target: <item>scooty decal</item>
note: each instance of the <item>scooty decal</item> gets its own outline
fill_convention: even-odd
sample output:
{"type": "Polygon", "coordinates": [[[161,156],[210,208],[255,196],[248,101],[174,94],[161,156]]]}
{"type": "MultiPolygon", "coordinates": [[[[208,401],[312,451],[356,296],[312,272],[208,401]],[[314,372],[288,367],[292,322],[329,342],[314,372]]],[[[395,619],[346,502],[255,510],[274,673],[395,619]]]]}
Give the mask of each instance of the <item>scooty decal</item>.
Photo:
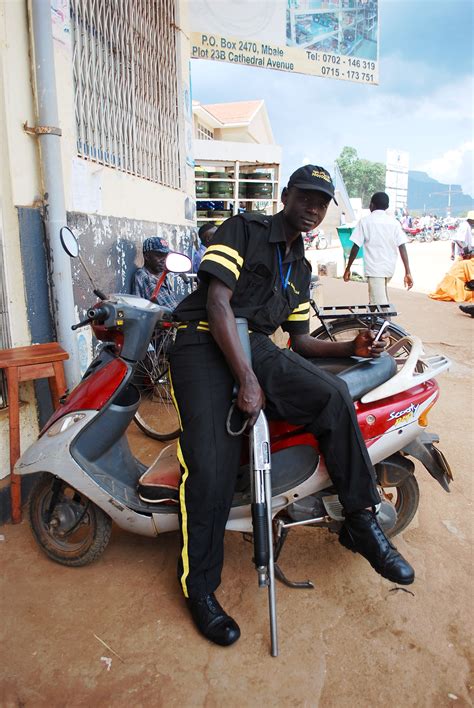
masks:
{"type": "Polygon", "coordinates": [[[417,404],[411,403],[408,407],[401,411],[393,411],[389,414],[388,421],[395,421],[396,425],[406,424],[410,420],[415,417],[417,413],[420,406],[421,405],[417,404]]]}

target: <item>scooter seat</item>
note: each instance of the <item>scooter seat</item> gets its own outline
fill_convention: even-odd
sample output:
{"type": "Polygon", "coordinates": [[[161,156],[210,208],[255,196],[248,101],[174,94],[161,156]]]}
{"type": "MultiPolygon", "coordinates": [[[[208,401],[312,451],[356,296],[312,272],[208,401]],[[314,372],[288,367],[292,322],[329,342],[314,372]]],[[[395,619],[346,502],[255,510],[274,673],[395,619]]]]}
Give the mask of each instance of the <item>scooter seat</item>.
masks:
{"type": "Polygon", "coordinates": [[[348,387],[353,401],[359,400],[364,395],[376,387],[389,380],[397,372],[397,366],[395,360],[387,353],[382,353],[380,357],[371,359],[367,359],[358,357],[338,358],[314,358],[310,360],[314,365],[337,376],[345,381],[348,387]]]}
{"type": "Polygon", "coordinates": [[[178,488],[181,480],[181,472],[177,456],[177,443],[174,442],[163,449],[154,462],[144,473],[138,481],[138,495],[142,501],[149,503],[177,504],[179,500],[178,488]]]}
{"type": "MultiPolygon", "coordinates": [[[[364,394],[388,380],[396,373],[397,368],[395,360],[389,354],[384,353],[377,359],[365,359],[353,357],[343,358],[324,358],[309,359],[314,365],[336,375],[345,381],[353,400],[359,400],[364,394]]],[[[138,494],[141,500],[148,503],[165,504],[177,504],[179,500],[178,488],[181,480],[181,472],[177,456],[177,443],[173,442],[164,448],[153,463],[138,480],[138,494]]]]}

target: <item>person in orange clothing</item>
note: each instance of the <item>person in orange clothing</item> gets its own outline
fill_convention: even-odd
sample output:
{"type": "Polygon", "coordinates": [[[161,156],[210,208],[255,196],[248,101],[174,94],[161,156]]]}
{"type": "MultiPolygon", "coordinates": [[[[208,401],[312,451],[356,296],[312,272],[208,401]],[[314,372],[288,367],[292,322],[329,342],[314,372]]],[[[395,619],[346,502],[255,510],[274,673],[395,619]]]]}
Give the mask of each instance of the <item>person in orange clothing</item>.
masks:
{"type": "Polygon", "coordinates": [[[465,288],[465,284],[474,279],[474,251],[470,249],[465,249],[465,253],[458,259],[455,262],[439,284],[434,292],[429,294],[429,297],[436,300],[474,303],[474,292],[465,288]]]}

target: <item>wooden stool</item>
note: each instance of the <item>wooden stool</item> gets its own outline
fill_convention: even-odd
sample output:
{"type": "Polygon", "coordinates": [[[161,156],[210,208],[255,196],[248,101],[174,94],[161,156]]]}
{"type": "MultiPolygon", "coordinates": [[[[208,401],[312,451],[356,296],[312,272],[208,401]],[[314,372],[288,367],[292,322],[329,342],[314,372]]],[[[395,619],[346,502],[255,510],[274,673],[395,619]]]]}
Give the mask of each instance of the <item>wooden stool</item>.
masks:
{"type": "Polygon", "coordinates": [[[19,382],[33,380],[47,377],[54,409],[59,406],[59,399],[66,390],[63,361],[70,356],[63,350],[59,344],[54,342],[23,347],[0,350],[0,369],[5,369],[8,393],[9,417],[9,439],[11,486],[11,505],[12,523],[19,523],[21,519],[21,481],[19,475],[14,474],[14,466],[20,456],[19,394],[19,382]]]}

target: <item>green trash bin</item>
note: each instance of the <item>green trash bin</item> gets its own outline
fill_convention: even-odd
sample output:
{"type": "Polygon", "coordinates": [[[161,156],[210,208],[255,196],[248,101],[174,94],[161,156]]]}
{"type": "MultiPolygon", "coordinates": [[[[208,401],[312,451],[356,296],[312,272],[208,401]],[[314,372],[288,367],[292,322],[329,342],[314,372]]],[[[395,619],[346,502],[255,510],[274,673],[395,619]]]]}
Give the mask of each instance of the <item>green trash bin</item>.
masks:
{"type": "MultiPolygon", "coordinates": [[[[353,244],[354,245],[350,238],[351,235],[355,227],[345,226],[340,226],[342,227],[337,227],[337,231],[341,245],[343,249],[344,265],[345,269],[353,244]]],[[[363,248],[359,248],[354,264],[356,260],[362,260],[362,265],[364,256],[363,253],[363,248]]]]}

